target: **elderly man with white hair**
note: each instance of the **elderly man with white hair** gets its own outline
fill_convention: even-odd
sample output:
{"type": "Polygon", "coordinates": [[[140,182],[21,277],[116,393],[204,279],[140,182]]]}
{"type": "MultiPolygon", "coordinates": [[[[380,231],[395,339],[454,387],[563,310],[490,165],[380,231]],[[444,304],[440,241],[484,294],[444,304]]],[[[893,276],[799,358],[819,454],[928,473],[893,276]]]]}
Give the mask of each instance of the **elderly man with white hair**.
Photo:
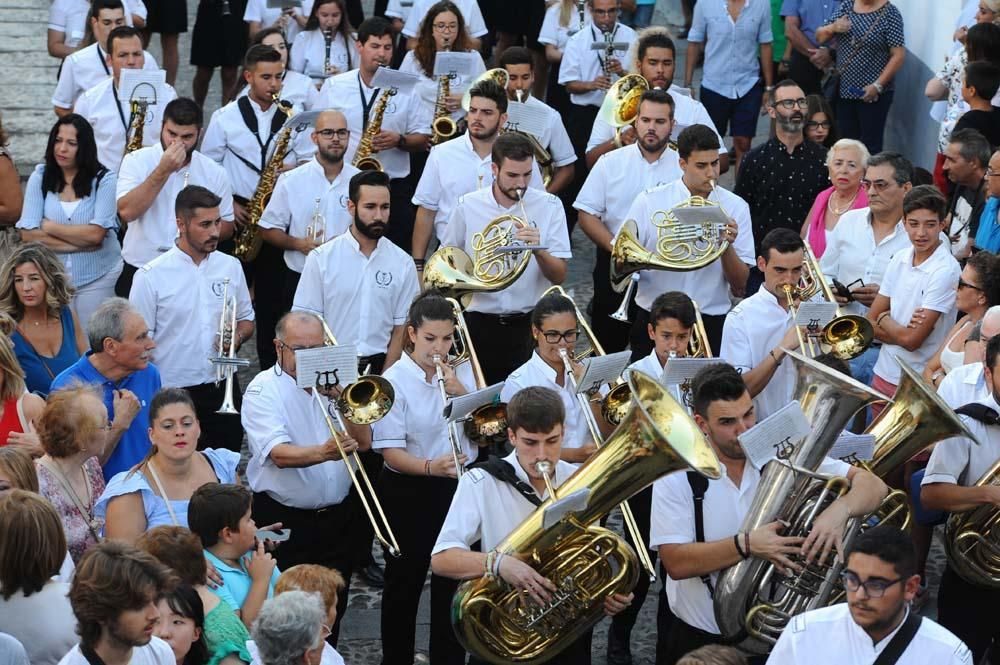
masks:
{"type": "Polygon", "coordinates": [[[248,649],[254,657],[253,665],[326,665],[343,665],[344,660],[323,660],[325,639],[330,633],[329,627],[324,624],[326,613],[319,595],[302,591],[287,591],[265,602],[252,626],[251,633],[253,641],[248,643],[248,649]]]}

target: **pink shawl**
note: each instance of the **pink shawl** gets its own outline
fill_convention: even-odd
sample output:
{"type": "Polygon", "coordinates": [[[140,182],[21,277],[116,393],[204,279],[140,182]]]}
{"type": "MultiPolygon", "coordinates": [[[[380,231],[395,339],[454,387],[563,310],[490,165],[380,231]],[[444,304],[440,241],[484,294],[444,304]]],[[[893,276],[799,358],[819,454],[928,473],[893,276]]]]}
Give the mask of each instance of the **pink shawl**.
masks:
{"type": "MultiPolygon", "coordinates": [[[[825,214],[829,200],[836,189],[832,186],[817,195],[813,209],[813,215],[809,222],[807,237],[809,243],[817,259],[823,255],[826,245],[825,214]]],[[[858,192],[851,209],[863,208],[868,206],[868,200],[866,191],[862,186],[858,192]]]]}

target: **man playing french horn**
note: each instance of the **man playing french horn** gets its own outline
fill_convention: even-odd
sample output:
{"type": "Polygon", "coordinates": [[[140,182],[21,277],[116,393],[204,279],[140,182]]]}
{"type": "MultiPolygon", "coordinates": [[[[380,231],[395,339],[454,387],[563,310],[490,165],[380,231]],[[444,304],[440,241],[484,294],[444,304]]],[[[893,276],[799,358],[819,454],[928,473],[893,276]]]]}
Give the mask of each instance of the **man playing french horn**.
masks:
{"type": "Polygon", "coordinates": [[[887,490],[883,482],[869,472],[828,457],[819,467],[820,472],[849,478],[851,488],[816,518],[808,537],[780,535],[787,525],[775,520],[746,534],[739,531],[761,481],[761,472],[748,462],[738,437],[757,423],[754,404],[740,374],[730,365],[720,363],[703,369],[693,380],[694,419],[709,440],[725,471],[721,479],[697,481],[703,476],[692,477],[685,473],[671,474],[654,482],[649,546],[657,548],[667,574],[667,595],[675,617],[667,637],[668,657],[657,665],[673,665],[680,657],[698,646],[723,642],[713,608],[713,595],[719,572],[750,556],[771,561],[782,574],[801,570],[801,562],[825,559],[834,548],[843,555],[842,540],[849,517],[866,515],[878,507],[887,490]]]}

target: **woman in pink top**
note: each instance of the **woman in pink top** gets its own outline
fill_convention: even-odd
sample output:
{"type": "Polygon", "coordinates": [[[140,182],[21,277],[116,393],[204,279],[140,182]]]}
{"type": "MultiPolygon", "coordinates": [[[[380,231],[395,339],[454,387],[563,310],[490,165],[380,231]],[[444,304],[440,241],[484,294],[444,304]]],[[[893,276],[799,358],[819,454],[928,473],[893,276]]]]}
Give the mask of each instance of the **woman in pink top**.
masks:
{"type": "Polygon", "coordinates": [[[823,255],[826,245],[826,233],[835,227],[843,213],[853,209],[864,208],[868,206],[867,194],[861,183],[870,153],[860,141],[849,139],[840,139],[830,149],[827,155],[827,165],[832,186],[819,193],[802,227],[801,234],[811,247],[817,259],[823,255]]]}

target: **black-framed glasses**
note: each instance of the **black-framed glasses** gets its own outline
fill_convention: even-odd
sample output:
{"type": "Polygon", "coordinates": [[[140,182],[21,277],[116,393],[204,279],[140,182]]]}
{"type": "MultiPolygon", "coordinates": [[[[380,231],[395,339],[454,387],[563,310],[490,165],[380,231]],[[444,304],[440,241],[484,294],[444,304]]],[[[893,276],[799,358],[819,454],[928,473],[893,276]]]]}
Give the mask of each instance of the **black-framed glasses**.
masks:
{"type": "Polygon", "coordinates": [[[906,579],[902,577],[892,580],[886,580],[877,578],[868,580],[863,582],[856,574],[851,571],[842,571],[841,578],[845,587],[848,591],[853,593],[862,588],[865,590],[867,597],[874,599],[881,598],[889,587],[906,579]]]}
{"type": "Polygon", "coordinates": [[[960,278],[958,282],[958,289],[967,288],[982,292],[984,290],[979,287],[969,283],[960,278]]]}
{"type": "Polygon", "coordinates": [[[832,126],[832,123],[828,121],[819,122],[813,121],[808,121],[804,124],[807,129],[811,129],[820,128],[829,130],[832,126]]]}
{"type": "Polygon", "coordinates": [[[298,351],[306,350],[316,348],[321,348],[322,344],[317,346],[295,345],[290,345],[280,340],[278,343],[280,349],[287,349],[294,353],[298,351]]]}
{"type": "Polygon", "coordinates": [[[878,180],[874,181],[866,179],[861,179],[861,185],[865,190],[872,189],[877,193],[880,193],[884,191],[889,187],[891,183],[890,181],[878,180]]]}
{"type": "Polygon", "coordinates": [[[993,170],[992,168],[988,167],[987,168],[985,172],[985,177],[987,178],[1000,176],[1000,171],[993,170]]]}
{"type": "Polygon", "coordinates": [[[350,130],[346,129],[332,130],[334,129],[325,129],[317,132],[320,137],[327,140],[335,137],[342,140],[347,139],[350,134],[350,130]]]}
{"type": "Polygon", "coordinates": [[[796,99],[789,99],[776,101],[771,105],[775,107],[780,107],[786,110],[793,110],[796,106],[799,108],[804,109],[808,108],[808,100],[805,98],[800,98],[796,99]]]}
{"type": "Polygon", "coordinates": [[[564,339],[568,343],[575,343],[579,335],[580,331],[577,329],[573,329],[562,332],[550,330],[541,332],[546,342],[550,344],[557,344],[564,339]]]}

